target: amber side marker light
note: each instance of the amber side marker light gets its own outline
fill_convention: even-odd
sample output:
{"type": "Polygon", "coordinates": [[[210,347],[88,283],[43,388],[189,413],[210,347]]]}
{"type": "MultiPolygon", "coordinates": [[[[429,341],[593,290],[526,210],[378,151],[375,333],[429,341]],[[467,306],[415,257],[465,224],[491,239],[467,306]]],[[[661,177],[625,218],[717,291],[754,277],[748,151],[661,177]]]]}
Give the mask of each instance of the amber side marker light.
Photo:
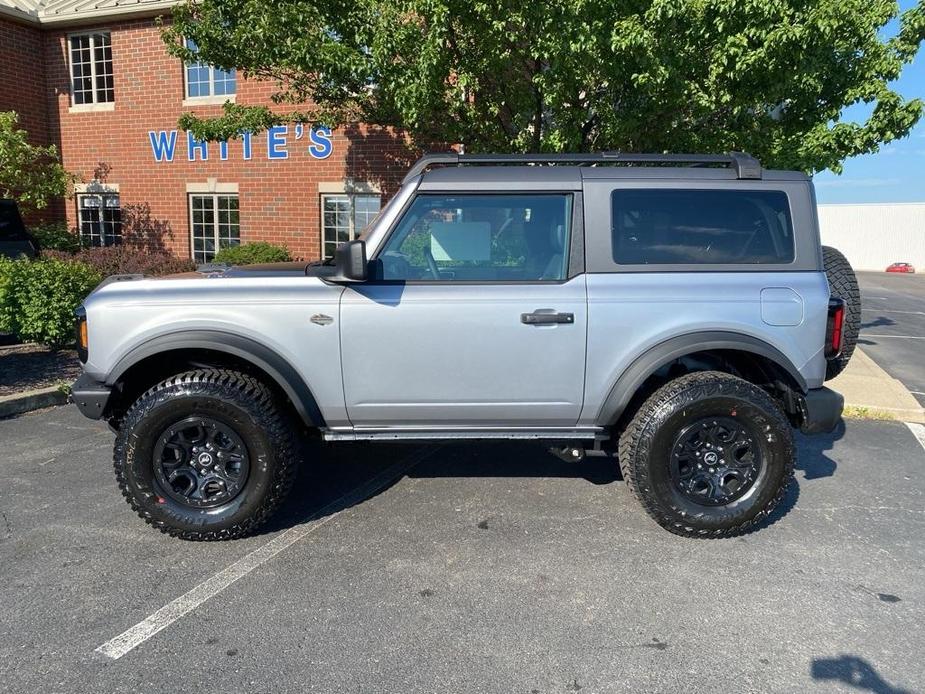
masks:
{"type": "Polygon", "coordinates": [[[76,319],[75,330],[76,345],[79,360],[83,363],[87,362],[88,352],[88,330],[85,309],[81,306],[75,312],[76,319]]]}

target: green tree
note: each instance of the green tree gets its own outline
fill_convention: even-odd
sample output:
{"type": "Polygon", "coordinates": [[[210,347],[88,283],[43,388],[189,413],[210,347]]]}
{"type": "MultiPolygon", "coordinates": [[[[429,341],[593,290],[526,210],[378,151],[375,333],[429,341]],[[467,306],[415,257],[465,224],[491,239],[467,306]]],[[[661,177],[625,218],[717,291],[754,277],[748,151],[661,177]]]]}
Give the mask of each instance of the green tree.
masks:
{"type": "Polygon", "coordinates": [[[906,100],[889,87],[925,39],[925,5],[901,13],[896,2],[884,0],[547,0],[538,3],[507,0],[190,0],[177,8],[163,36],[174,55],[193,60],[180,37],[193,38],[202,60],[277,84],[274,109],[226,103],[223,116],[207,120],[184,114],[179,124],[201,137],[214,140],[288,121],[340,124],[352,121],[402,128],[416,143],[459,142],[470,151],[579,151],[713,152],[736,149],[755,153],[766,165],[815,171],[829,168],[837,171],[846,157],[876,151],[881,144],[905,136],[923,114],[921,99],[906,100]],[[862,102],[873,105],[871,115],[861,123],[840,121],[844,108],[862,102]],[[886,39],[880,33],[897,16],[899,29],[886,39]]]}
{"type": "Polygon", "coordinates": [[[76,177],[68,173],[60,163],[57,149],[54,145],[42,146],[30,144],[26,131],[18,127],[18,116],[15,111],[0,112],[0,198],[11,198],[16,200],[22,212],[26,213],[46,208],[50,202],[69,194],[76,177]]]}

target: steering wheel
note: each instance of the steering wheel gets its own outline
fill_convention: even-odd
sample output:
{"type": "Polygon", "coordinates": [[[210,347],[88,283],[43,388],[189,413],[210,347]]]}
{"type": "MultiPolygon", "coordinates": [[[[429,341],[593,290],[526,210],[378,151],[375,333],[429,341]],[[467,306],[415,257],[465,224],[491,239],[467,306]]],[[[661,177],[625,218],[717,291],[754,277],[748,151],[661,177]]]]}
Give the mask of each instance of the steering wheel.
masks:
{"type": "Polygon", "coordinates": [[[429,272],[432,274],[435,280],[440,280],[441,278],[439,273],[439,269],[431,252],[430,248],[425,246],[424,251],[424,255],[427,262],[429,272]]]}

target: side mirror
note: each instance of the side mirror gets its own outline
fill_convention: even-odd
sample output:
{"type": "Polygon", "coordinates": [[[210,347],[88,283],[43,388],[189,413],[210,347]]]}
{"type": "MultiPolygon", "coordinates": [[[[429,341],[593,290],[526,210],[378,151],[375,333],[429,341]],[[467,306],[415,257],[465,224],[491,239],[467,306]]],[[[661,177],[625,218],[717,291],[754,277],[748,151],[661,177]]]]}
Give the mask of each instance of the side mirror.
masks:
{"type": "Polygon", "coordinates": [[[339,245],[335,251],[335,274],[328,279],[335,282],[361,282],[367,280],[368,266],[366,255],[365,240],[354,240],[339,245]]]}

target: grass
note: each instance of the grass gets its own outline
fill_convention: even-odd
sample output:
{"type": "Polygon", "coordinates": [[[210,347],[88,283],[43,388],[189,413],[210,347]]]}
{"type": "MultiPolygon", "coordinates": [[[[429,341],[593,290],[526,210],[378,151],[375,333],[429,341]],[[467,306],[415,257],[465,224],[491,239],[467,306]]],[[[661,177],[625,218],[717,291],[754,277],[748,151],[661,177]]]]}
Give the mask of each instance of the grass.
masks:
{"type": "Polygon", "coordinates": [[[859,406],[848,405],[844,407],[843,417],[847,419],[876,420],[895,420],[896,416],[892,413],[884,410],[859,406]]]}

